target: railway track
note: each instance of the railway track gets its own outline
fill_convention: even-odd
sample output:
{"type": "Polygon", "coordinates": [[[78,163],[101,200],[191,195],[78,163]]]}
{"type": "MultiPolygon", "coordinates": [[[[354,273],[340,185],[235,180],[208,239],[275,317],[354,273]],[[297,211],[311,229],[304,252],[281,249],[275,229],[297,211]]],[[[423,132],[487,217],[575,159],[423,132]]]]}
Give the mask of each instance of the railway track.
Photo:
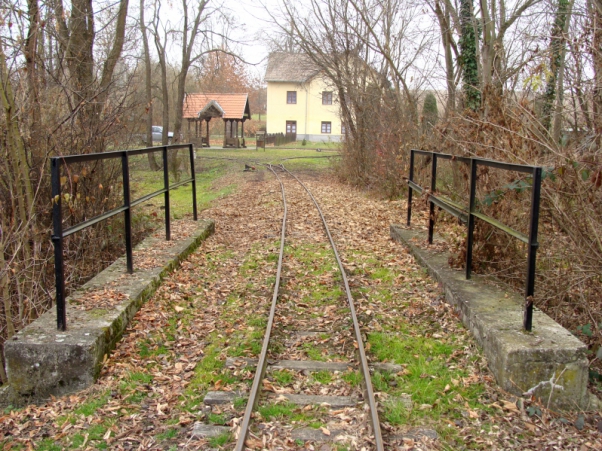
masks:
{"type": "MultiPolygon", "coordinates": [[[[284,402],[288,404],[304,405],[304,409],[311,410],[320,418],[320,424],[331,424],[332,430],[323,427],[313,430],[291,428],[297,441],[311,441],[321,434],[326,439],[335,439],[338,434],[351,441],[353,449],[373,449],[379,451],[384,449],[376,402],[360,327],[350,287],[339,255],[320,206],[308,188],[282,165],[278,166],[267,165],[279,182],[282,194],[283,211],[278,262],[271,305],[260,355],[257,360],[231,361],[229,365],[257,365],[234,450],[256,449],[261,432],[255,413],[259,404],[284,402]],[[313,297],[309,286],[289,291],[285,283],[291,272],[309,274],[312,270],[312,262],[295,261],[296,232],[299,221],[310,223],[312,249],[322,257],[330,251],[333,266],[327,275],[315,275],[320,279],[316,285],[318,306],[301,300],[313,297]],[[336,416],[345,418],[347,428],[336,429],[336,416]],[[325,284],[332,285],[330,294],[320,299],[325,284]],[[310,383],[317,378],[327,382],[326,386],[310,383]],[[316,320],[316,307],[325,313],[316,320]],[[311,202],[314,214],[306,213],[311,202]],[[315,347],[316,343],[324,344],[322,351],[315,347]],[[349,435],[349,427],[353,428],[353,433],[349,435]],[[313,355],[316,359],[307,358],[313,355]]],[[[220,398],[219,392],[207,395],[220,398]]]]}

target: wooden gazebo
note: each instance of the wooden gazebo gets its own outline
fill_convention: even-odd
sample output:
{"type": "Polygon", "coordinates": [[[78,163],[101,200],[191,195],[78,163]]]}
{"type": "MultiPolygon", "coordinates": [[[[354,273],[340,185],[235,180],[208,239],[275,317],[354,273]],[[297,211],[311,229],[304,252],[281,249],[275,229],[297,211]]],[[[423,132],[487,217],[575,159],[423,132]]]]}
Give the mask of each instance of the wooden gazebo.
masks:
{"type": "Polygon", "coordinates": [[[251,118],[251,114],[248,99],[248,94],[199,93],[186,94],[183,106],[183,119],[188,120],[188,135],[191,142],[204,147],[209,147],[209,123],[212,118],[222,118],[224,122],[224,139],[223,146],[236,148],[245,147],[244,130],[244,122],[251,118]],[[203,137],[202,122],[206,122],[206,133],[203,137]],[[242,128],[239,136],[239,123],[242,128]],[[191,128],[194,122],[194,130],[191,128]]]}

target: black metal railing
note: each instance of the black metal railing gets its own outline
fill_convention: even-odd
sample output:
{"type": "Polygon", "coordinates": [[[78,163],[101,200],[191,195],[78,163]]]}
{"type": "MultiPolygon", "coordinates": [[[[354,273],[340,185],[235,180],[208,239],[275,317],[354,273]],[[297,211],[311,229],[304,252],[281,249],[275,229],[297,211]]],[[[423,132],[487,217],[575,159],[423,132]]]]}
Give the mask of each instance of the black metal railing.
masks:
{"type": "Polygon", "coordinates": [[[412,196],[413,190],[419,193],[428,192],[429,218],[428,241],[432,244],[435,218],[434,213],[435,205],[455,216],[468,225],[467,236],[466,263],[466,278],[470,280],[472,265],[473,237],[476,218],[484,221],[527,244],[528,248],[527,263],[527,271],[525,287],[525,303],[523,323],[525,331],[531,331],[532,327],[533,305],[533,298],[535,282],[535,271],[539,214],[542,173],[542,167],[507,163],[487,159],[462,157],[433,152],[417,150],[411,150],[410,157],[410,172],[408,182],[408,202],[407,225],[410,226],[411,218],[412,196]],[[485,166],[505,170],[530,174],[532,178],[530,185],[531,189],[531,204],[528,236],[477,210],[476,205],[477,173],[478,166],[485,166]],[[438,159],[455,161],[470,166],[470,186],[469,203],[467,207],[437,194],[437,163],[438,159]],[[417,154],[431,157],[430,189],[426,189],[415,183],[414,178],[415,158],[417,154]]]}
{"type": "Polygon", "coordinates": [[[179,144],[175,145],[90,154],[64,156],[51,158],[51,174],[53,209],[53,228],[52,241],[54,245],[57,322],[58,330],[66,330],[65,288],[63,250],[63,239],[88,227],[105,220],[120,213],[124,213],[124,224],[127,272],[133,274],[133,257],[131,227],[131,208],[164,193],[166,240],[171,240],[170,215],[170,191],[188,183],[192,183],[192,197],[194,221],[198,220],[196,194],[196,179],[194,165],[194,154],[192,144],[179,144]],[[73,226],[63,229],[61,183],[61,167],[76,163],[114,159],[121,158],[123,193],[123,205],[73,226]],[[139,155],[147,154],[161,151],[163,166],[163,188],[146,195],[138,199],[130,200],[129,157],[139,155]],[[183,148],[187,148],[189,152],[190,168],[191,177],[173,184],[169,184],[168,159],[168,151],[176,151],[183,148]]]}

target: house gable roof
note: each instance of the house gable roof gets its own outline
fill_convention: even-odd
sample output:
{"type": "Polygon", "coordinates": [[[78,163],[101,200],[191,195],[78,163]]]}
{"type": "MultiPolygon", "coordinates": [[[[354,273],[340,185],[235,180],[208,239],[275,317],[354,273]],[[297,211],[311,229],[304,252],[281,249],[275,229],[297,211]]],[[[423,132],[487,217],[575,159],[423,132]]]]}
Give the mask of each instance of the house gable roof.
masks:
{"type": "Polygon", "coordinates": [[[287,82],[304,83],[316,75],[320,71],[305,53],[296,53],[274,52],[269,55],[265,78],[265,82],[287,82]]]}
{"type": "Polygon", "coordinates": [[[201,93],[191,93],[186,95],[183,106],[183,119],[198,119],[200,115],[207,115],[208,112],[210,117],[222,117],[225,119],[250,119],[251,116],[248,99],[248,94],[201,93]],[[215,116],[215,113],[221,113],[221,116],[215,116]]]}

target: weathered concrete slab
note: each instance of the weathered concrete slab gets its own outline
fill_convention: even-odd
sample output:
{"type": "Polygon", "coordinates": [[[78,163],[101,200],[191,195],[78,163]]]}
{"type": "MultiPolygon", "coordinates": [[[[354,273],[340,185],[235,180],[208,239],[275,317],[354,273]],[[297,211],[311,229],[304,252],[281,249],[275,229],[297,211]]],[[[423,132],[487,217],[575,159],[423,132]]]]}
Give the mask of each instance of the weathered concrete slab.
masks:
{"type": "MultiPolygon", "coordinates": [[[[281,360],[274,362],[268,362],[268,370],[275,371],[286,369],[296,371],[325,371],[336,372],[334,371],[344,372],[353,367],[351,364],[342,362],[327,362],[307,360],[281,360]]],[[[257,359],[243,358],[226,358],[226,367],[231,368],[236,367],[249,366],[253,367],[257,365],[257,359]]],[[[381,371],[398,372],[402,370],[403,366],[398,364],[377,362],[372,362],[369,366],[373,369],[381,371]]]]}
{"type": "Polygon", "coordinates": [[[210,220],[198,221],[198,226],[190,238],[172,242],[168,247],[163,239],[152,237],[147,238],[136,248],[136,252],[146,250],[152,254],[152,266],[148,269],[137,269],[134,261],[135,274],[127,275],[124,256],[91,280],[66,300],[67,312],[67,332],[56,331],[56,308],[52,309],[22,330],[3,346],[9,385],[0,402],[18,405],[35,402],[42,402],[51,396],[58,396],[78,391],[94,383],[100,372],[103,360],[115,346],[132,318],[142,305],[154,292],[160,284],[162,279],[214,231],[214,222],[210,220]],[[94,299],[85,299],[89,293],[94,293],[94,299]],[[101,303],[98,308],[94,308],[93,302],[101,303]]]}
{"type": "Polygon", "coordinates": [[[196,422],[193,427],[192,434],[193,437],[208,437],[206,438],[216,437],[225,434],[232,432],[230,428],[226,426],[220,426],[210,425],[196,422]]]}
{"type": "Polygon", "coordinates": [[[301,428],[291,431],[291,437],[293,440],[312,441],[318,441],[322,442],[333,441],[342,436],[346,435],[344,431],[340,430],[328,430],[329,434],[324,433],[322,429],[306,428],[301,428]]]}
{"type": "Polygon", "coordinates": [[[326,404],[331,407],[334,408],[353,407],[357,405],[359,401],[357,397],[343,396],[329,396],[315,395],[293,394],[279,394],[270,396],[270,399],[282,399],[282,397],[286,398],[291,403],[304,406],[307,405],[319,405],[326,404]]]}
{"type": "Polygon", "coordinates": [[[208,391],[204,398],[204,405],[219,405],[230,404],[237,398],[243,397],[247,398],[249,395],[238,391],[208,391]]]}
{"type": "Polygon", "coordinates": [[[405,244],[416,258],[443,287],[447,301],[458,309],[466,327],[470,329],[482,348],[488,360],[490,368],[501,388],[518,396],[528,392],[539,398],[547,405],[549,398],[551,407],[566,409],[590,408],[590,398],[587,390],[588,372],[587,347],[569,332],[538,309],[534,310],[532,334],[522,330],[522,310],[523,299],[516,293],[503,290],[485,282],[485,278],[474,274],[471,280],[466,280],[464,272],[451,269],[448,264],[449,254],[418,248],[411,239],[426,240],[426,232],[409,230],[392,224],[390,230],[392,238],[405,244]],[[552,382],[554,387],[550,397],[552,382]]]}
{"type": "MultiPolygon", "coordinates": [[[[330,396],[314,395],[292,394],[275,394],[268,396],[271,400],[284,398],[293,404],[302,405],[316,405],[327,404],[333,408],[352,407],[356,405],[360,401],[356,398],[347,396],[330,396]]],[[[247,397],[247,394],[239,392],[217,391],[208,391],[204,399],[204,404],[209,405],[218,405],[231,404],[236,398],[247,397]]]]}

